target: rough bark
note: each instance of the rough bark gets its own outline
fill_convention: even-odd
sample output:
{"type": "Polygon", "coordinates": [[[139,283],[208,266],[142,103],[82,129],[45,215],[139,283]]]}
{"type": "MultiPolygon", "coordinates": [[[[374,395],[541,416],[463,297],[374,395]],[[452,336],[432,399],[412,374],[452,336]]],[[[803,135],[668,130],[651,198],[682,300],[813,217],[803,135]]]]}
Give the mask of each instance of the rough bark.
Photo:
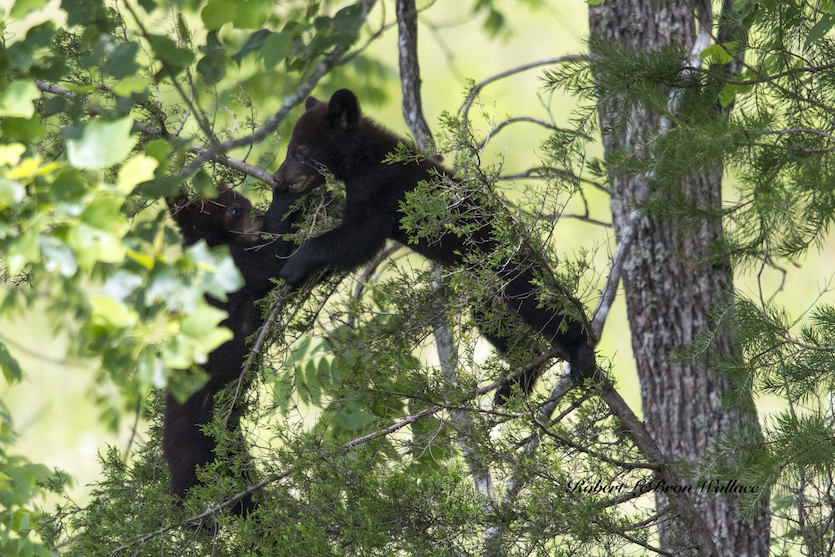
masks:
{"type": "MultiPolygon", "coordinates": [[[[722,431],[742,425],[755,437],[760,433],[753,405],[723,406],[721,399],[730,386],[703,362],[676,365],[669,360],[675,349],[687,345],[708,322],[707,309],[732,290],[732,271],[726,266],[696,267],[691,263],[706,254],[708,246],[722,236],[721,220],[704,222],[699,231],[681,232],[671,221],[644,214],[635,215],[628,200],[643,198],[653,185],[650,176],[611,175],[613,221],[618,241],[630,225],[636,227],[633,245],[624,262],[623,279],[633,350],[641,384],[644,418],[649,431],[667,457],[682,457],[696,462],[722,431]]],[[[652,49],[675,40],[683,43],[689,49],[697,36],[697,22],[692,3],[678,2],[659,3],[651,0],[611,0],[590,9],[590,33],[634,48],[652,49]]],[[[769,520],[766,510],[746,519],[736,516],[737,498],[723,495],[696,496],[696,504],[722,556],[768,556],[769,520]]],[[[689,198],[692,194],[717,207],[721,202],[722,169],[718,167],[681,185],[678,193],[689,198]]],[[[659,524],[660,546],[667,551],[689,554],[693,545],[686,526],[673,517],[659,524]]],[[[648,110],[633,120],[629,137],[603,137],[605,152],[631,147],[644,130],[657,130],[660,118],[648,110]]],[[[722,354],[735,350],[730,338],[720,335],[714,348],[722,354]]],[[[602,129],[612,129],[609,123],[620,116],[615,112],[600,115],[602,129]]],[[[669,502],[663,494],[656,495],[659,508],[666,508],[669,502]]],[[[701,9],[709,22],[710,7],[701,9]]]]}

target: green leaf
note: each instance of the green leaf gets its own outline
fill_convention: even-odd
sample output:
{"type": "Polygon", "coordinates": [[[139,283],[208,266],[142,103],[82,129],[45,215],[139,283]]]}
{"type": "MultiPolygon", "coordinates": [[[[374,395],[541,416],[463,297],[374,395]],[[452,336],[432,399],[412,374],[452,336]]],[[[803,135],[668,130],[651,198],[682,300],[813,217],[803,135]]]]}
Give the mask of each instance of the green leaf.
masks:
{"type": "Polygon", "coordinates": [[[154,158],[141,154],[133,157],[120,169],[116,186],[124,195],[129,195],[138,184],[154,179],[154,170],[159,166],[159,162],[154,158]]]}
{"type": "Polygon", "coordinates": [[[365,10],[365,2],[361,1],[353,5],[343,8],[336,13],[333,19],[333,26],[337,31],[345,33],[353,33],[359,30],[363,23],[365,10]]]}
{"type": "Polygon", "coordinates": [[[138,3],[144,8],[146,12],[150,14],[156,9],[157,5],[155,0],[138,0],[138,3]]]}
{"type": "Polygon", "coordinates": [[[22,469],[37,482],[44,482],[53,476],[52,470],[43,464],[33,463],[29,463],[21,466],[22,469]]]}
{"type": "Polygon", "coordinates": [[[134,120],[130,116],[110,122],[106,122],[99,120],[93,121],[85,126],[80,139],[67,139],[67,154],[70,164],[78,168],[93,169],[107,168],[125,159],[137,142],[138,138],[130,135],[134,120]]]}
{"type": "Polygon", "coordinates": [[[363,411],[359,411],[355,412],[343,412],[339,414],[338,424],[347,431],[357,431],[362,429],[367,425],[376,421],[375,417],[363,411]]]}
{"type": "Polygon", "coordinates": [[[228,313],[206,304],[201,304],[196,307],[194,312],[186,316],[181,323],[180,333],[193,341],[196,352],[194,357],[195,361],[206,361],[209,352],[233,338],[233,334],[227,327],[220,327],[220,323],[227,317],[228,313]]]}
{"type": "Polygon", "coordinates": [[[11,83],[4,91],[0,92],[0,117],[13,117],[29,119],[34,115],[35,111],[33,101],[40,98],[41,94],[33,80],[18,80],[11,83]]]}
{"type": "Polygon", "coordinates": [[[171,175],[167,176],[159,176],[147,182],[143,182],[140,190],[143,195],[152,198],[160,198],[176,194],[179,190],[182,179],[176,175],[171,175]]]}
{"type": "Polygon", "coordinates": [[[104,9],[102,0],[62,0],[61,4],[61,8],[65,10],[68,15],[67,22],[68,26],[81,25],[93,22],[97,16],[99,11],[104,9]]]}
{"type": "Polygon", "coordinates": [[[267,69],[272,69],[279,63],[292,55],[292,46],[293,38],[291,34],[282,32],[278,33],[273,33],[265,40],[261,49],[261,55],[267,69]]]}
{"type": "Polygon", "coordinates": [[[19,118],[4,118],[0,124],[0,129],[5,140],[10,141],[23,141],[29,143],[37,141],[45,135],[47,130],[41,123],[40,115],[36,114],[29,119],[19,118]]]}
{"type": "Polygon", "coordinates": [[[201,12],[201,18],[207,30],[212,31],[217,30],[225,24],[232,22],[234,15],[234,9],[230,10],[227,2],[223,0],[215,0],[207,3],[201,12]]]}
{"type": "Polygon", "coordinates": [[[148,80],[145,78],[137,76],[132,76],[121,80],[120,82],[113,87],[113,92],[119,96],[128,98],[132,95],[144,92],[147,88],[148,84],[148,80]]]}
{"type": "Polygon", "coordinates": [[[225,63],[222,57],[207,55],[200,59],[196,67],[198,72],[208,84],[214,84],[220,82],[225,77],[226,71],[225,63]]]}
{"type": "Polygon", "coordinates": [[[210,0],[201,12],[201,17],[208,30],[216,30],[225,24],[231,22],[235,28],[242,29],[258,28],[264,25],[271,14],[273,6],[271,0],[210,0]]]}
{"type": "Polygon", "coordinates": [[[809,47],[809,45],[825,36],[832,28],[835,21],[831,15],[826,14],[812,27],[804,43],[804,50],[809,47]]]}
{"type": "Polygon", "coordinates": [[[107,73],[118,79],[126,78],[135,74],[140,68],[139,64],[135,62],[135,56],[139,49],[139,44],[134,42],[127,42],[125,43],[120,43],[102,66],[102,70],[107,73]]]}
{"type": "Polygon", "coordinates": [[[121,210],[125,199],[114,197],[99,197],[92,200],[82,213],[80,217],[81,222],[105,232],[121,236],[127,229],[129,225],[121,210]]]}
{"type": "Polygon", "coordinates": [[[130,327],[136,324],[138,319],[136,312],[132,311],[124,304],[106,295],[95,295],[90,297],[89,301],[92,309],[91,314],[91,319],[95,322],[118,329],[130,327]]]}
{"type": "Polygon", "coordinates": [[[0,177],[0,210],[2,210],[10,206],[10,205],[20,203],[23,199],[25,195],[25,189],[22,185],[15,181],[0,177]]]}
{"type": "Polygon", "coordinates": [[[150,42],[155,54],[165,63],[169,72],[175,76],[192,63],[194,59],[194,53],[187,49],[177,46],[176,42],[166,36],[153,34],[149,36],[150,42]]]}
{"type": "Polygon", "coordinates": [[[90,226],[85,223],[81,223],[71,229],[68,240],[70,245],[75,249],[76,257],[79,266],[89,272],[97,262],[119,263],[124,260],[126,253],[126,248],[117,235],[106,232],[98,228],[90,226]]]}
{"type": "Polygon", "coordinates": [[[48,0],[16,0],[10,14],[12,19],[22,19],[31,12],[41,9],[46,5],[48,0]]]}
{"type": "Polygon", "coordinates": [[[7,382],[12,383],[21,381],[23,378],[23,372],[17,360],[11,355],[4,343],[0,343],[0,368],[7,382]]]}
{"type": "Polygon", "coordinates": [[[266,29],[262,29],[252,34],[248,40],[241,49],[241,50],[230,58],[234,61],[239,62],[249,54],[257,50],[261,49],[272,32],[266,29]]]}
{"type": "Polygon", "coordinates": [[[700,55],[700,60],[710,59],[714,62],[719,63],[727,63],[733,60],[733,57],[731,53],[735,52],[736,43],[729,43],[724,45],[716,44],[709,47],[703,50],[700,55]]]}
{"type": "Polygon", "coordinates": [[[184,255],[199,267],[207,271],[200,286],[202,290],[218,300],[225,301],[227,293],[239,290],[244,284],[243,278],[239,271],[225,246],[220,246],[210,250],[205,242],[202,240],[187,248],[184,255]]]}

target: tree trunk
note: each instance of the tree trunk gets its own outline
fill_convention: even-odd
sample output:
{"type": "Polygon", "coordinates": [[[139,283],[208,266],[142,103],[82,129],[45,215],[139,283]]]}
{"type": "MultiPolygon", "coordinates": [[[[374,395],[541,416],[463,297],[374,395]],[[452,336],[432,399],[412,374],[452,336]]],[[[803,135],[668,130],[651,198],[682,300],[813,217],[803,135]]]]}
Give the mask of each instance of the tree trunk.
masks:
{"type": "MultiPolygon", "coordinates": [[[[696,333],[709,324],[706,312],[711,304],[732,292],[732,273],[728,266],[695,267],[689,262],[705,256],[709,245],[722,236],[721,220],[704,222],[699,231],[680,232],[671,221],[633,212],[628,201],[643,198],[652,186],[651,177],[616,175],[611,178],[611,211],[618,241],[630,226],[635,226],[635,241],[624,262],[623,280],[634,355],[640,379],[644,418],[648,430],[668,457],[684,457],[692,462],[698,460],[722,432],[741,425],[758,439],[759,428],[753,404],[722,406],[723,395],[730,386],[703,362],[679,364],[669,362],[674,350],[692,341],[696,333]]],[[[676,40],[683,43],[689,51],[698,33],[693,4],[681,1],[661,3],[651,0],[611,0],[590,8],[590,33],[636,49],[653,49],[676,40]]],[[[770,530],[767,508],[748,519],[735,516],[738,499],[727,495],[696,495],[695,500],[722,556],[767,556],[770,530]]],[[[681,185],[679,192],[685,198],[699,197],[720,206],[722,168],[718,167],[681,185]]],[[[660,117],[648,110],[634,118],[627,137],[603,136],[605,153],[636,146],[634,142],[659,126],[660,117]]],[[[685,524],[671,516],[658,524],[661,549],[680,554],[691,545],[685,524]]],[[[717,337],[714,348],[720,354],[735,350],[730,337],[717,337]]],[[[613,129],[610,125],[620,114],[600,114],[602,130],[613,129]]],[[[668,507],[667,496],[656,494],[658,509],[668,507]]],[[[704,9],[709,23],[709,4],[704,9]]]]}

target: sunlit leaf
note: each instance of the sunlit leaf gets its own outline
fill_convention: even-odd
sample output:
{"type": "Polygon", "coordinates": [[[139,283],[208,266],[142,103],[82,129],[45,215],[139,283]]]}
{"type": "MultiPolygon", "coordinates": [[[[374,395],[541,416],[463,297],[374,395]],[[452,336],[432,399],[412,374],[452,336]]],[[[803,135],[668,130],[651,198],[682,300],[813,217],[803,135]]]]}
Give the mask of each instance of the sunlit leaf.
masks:
{"type": "Polygon", "coordinates": [[[92,269],[93,265],[97,262],[117,263],[124,260],[126,253],[126,248],[116,235],[84,223],[80,223],[71,229],[69,236],[69,243],[75,250],[79,266],[88,271],[92,269]]]}
{"type": "Polygon", "coordinates": [[[6,145],[0,145],[0,166],[7,165],[14,165],[19,161],[21,156],[26,150],[25,146],[20,144],[10,144],[6,145]]]}
{"type": "Polygon", "coordinates": [[[10,206],[10,205],[19,203],[22,201],[25,194],[25,189],[22,185],[15,181],[0,177],[0,210],[4,209],[10,206]]]}
{"type": "Polygon", "coordinates": [[[76,273],[78,266],[72,249],[66,244],[55,237],[50,235],[42,235],[38,237],[39,243],[39,247],[45,269],[49,272],[53,272],[57,271],[61,276],[70,277],[76,273]]]}
{"type": "Polygon", "coordinates": [[[98,120],[90,123],[85,126],[80,139],[67,139],[67,154],[70,164],[79,168],[95,169],[108,167],[124,160],[136,144],[138,138],[130,134],[134,118],[126,117],[110,122],[98,120]]]}
{"type": "Polygon", "coordinates": [[[91,317],[94,320],[105,323],[110,326],[118,328],[123,328],[133,326],[137,321],[138,317],[136,313],[131,311],[126,305],[106,295],[95,295],[90,297],[90,303],[92,308],[91,317]]]}
{"type": "Polygon", "coordinates": [[[137,184],[150,180],[154,178],[154,172],[159,164],[156,159],[141,154],[133,157],[126,163],[120,169],[116,186],[120,191],[126,195],[130,194],[137,184]]]}
{"type": "Polygon", "coordinates": [[[9,353],[7,346],[0,341],[0,368],[7,382],[11,383],[21,381],[23,378],[23,372],[18,361],[9,353]]]}
{"type": "Polygon", "coordinates": [[[29,119],[33,116],[35,110],[33,101],[41,97],[41,94],[34,82],[30,80],[17,80],[8,85],[0,94],[0,117],[12,117],[29,119]]]}
{"type": "Polygon", "coordinates": [[[117,95],[124,97],[129,97],[133,94],[142,93],[147,89],[148,84],[148,80],[144,78],[136,76],[128,77],[122,80],[113,87],[113,92],[117,95]]]}
{"type": "Polygon", "coordinates": [[[10,14],[11,18],[16,19],[21,19],[32,12],[41,9],[46,5],[48,0],[15,0],[15,1],[10,14]]]}

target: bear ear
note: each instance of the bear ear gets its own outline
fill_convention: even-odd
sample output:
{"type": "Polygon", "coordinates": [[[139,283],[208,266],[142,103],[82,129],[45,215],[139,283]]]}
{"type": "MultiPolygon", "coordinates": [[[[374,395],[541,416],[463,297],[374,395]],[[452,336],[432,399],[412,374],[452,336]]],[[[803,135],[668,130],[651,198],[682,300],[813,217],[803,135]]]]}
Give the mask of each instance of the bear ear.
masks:
{"type": "Polygon", "coordinates": [[[306,99],[305,103],[305,107],[306,111],[310,110],[311,109],[320,103],[320,101],[314,97],[310,96],[306,99]]]}
{"type": "Polygon", "coordinates": [[[336,123],[344,129],[350,129],[356,127],[360,117],[360,111],[359,102],[355,94],[351,91],[347,89],[342,89],[335,92],[330,100],[328,108],[328,118],[331,123],[336,123]]]}

